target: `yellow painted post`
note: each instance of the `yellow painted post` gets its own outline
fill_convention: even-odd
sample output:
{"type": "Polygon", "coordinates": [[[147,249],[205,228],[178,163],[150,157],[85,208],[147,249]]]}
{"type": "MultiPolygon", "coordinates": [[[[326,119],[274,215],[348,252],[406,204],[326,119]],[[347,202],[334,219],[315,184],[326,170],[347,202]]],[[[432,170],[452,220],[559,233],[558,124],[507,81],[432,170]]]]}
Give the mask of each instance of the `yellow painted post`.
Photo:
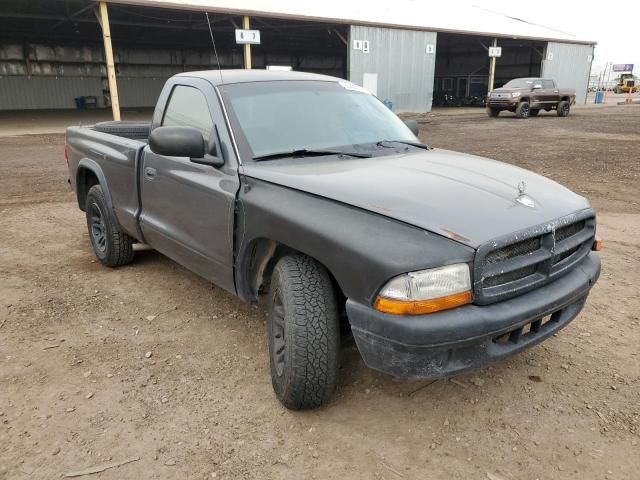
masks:
{"type": "Polygon", "coordinates": [[[105,52],[105,56],[107,65],[107,72],[113,117],[114,120],[119,121],[120,119],[120,111],[115,69],[111,39],[110,28],[108,15],[107,2],[101,1],[99,5],[105,52]]]}
{"type": "MultiPolygon", "coordinates": [[[[494,55],[490,60],[490,67],[488,83],[488,91],[489,93],[493,90],[495,77],[496,58],[494,55]]],[[[497,39],[494,38],[493,43],[493,47],[497,47],[497,39]]]]}
{"type": "MultiPolygon", "coordinates": [[[[245,69],[252,69],[251,58],[251,44],[244,44],[244,59],[245,69]]],[[[243,29],[247,30],[250,29],[250,16],[243,16],[243,29]]]]}

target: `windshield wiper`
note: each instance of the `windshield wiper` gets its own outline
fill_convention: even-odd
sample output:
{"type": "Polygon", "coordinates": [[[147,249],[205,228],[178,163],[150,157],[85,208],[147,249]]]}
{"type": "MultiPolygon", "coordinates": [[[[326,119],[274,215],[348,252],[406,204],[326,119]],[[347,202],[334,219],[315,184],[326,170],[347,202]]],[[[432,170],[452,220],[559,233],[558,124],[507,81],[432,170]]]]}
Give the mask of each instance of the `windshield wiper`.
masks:
{"type": "Polygon", "coordinates": [[[252,159],[258,161],[300,156],[300,157],[309,156],[343,155],[361,158],[369,158],[373,155],[369,153],[351,152],[335,150],[324,150],[302,149],[291,150],[293,151],[280,152],[252,157],[254,158],[252,159]]]}
{"type": "Polygon", "coordinates": [[[431,150],[429,146],[418,142],[405,141],[401,140],[382,140],[376,143],[376,145],[385,147],[384,143],[399,143],[412,146],[423,149],[427,150],[431,150]]]}

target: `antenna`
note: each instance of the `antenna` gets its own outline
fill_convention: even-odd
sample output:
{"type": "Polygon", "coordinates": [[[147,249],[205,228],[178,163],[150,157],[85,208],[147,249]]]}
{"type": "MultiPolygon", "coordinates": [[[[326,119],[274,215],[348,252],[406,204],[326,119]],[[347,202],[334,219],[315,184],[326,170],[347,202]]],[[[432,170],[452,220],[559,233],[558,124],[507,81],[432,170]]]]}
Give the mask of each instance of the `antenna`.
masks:
{"type": "Polygon", "coordinates": [[[221,69],[220,62],[216,47],[211,25],[209,18],[208,12],[205,12],[206,17],[210,35],[212,42],[218,68],[220,77],[222,83],[224,82],[221,69]]]}

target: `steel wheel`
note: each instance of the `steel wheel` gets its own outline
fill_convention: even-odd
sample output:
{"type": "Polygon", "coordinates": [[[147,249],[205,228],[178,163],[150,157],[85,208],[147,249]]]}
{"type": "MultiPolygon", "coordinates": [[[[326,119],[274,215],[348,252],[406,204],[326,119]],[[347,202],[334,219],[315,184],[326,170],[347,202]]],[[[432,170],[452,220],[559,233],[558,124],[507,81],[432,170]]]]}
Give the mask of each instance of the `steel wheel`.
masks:
{"type": "Polygon", "coordinates": [[[271,309],[272,321],[271,335],[272,337],[272,360],[278,377],[281,377],[284,371],[285,361],[285,349],[286,345],[285,332],[285,313],[282,298],[282,293],[279,289],[273,297],[273,304],[271,309]]]}
{"type": "Polygon", "coordinates": [[[106,251],[107,235],[106,227],[103,214],[100,208],[96,203],[91,203],[90,220],[91,233],[94,241],[94,244],[99,251],[103,253],[106,251]]]}

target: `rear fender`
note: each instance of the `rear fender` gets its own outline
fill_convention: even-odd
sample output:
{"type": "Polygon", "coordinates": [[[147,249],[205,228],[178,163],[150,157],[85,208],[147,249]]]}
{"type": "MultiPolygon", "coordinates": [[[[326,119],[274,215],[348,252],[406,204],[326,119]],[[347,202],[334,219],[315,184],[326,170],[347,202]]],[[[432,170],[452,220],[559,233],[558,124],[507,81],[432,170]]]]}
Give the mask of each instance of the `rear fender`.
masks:
{"type": "Polygon", "coordinates": [[[86,197],[88,193],[88,189],[85,182],[87,173],[91,172],[95,175],[102,190],[109,208],[115,214],[111,197],[106,178],[99,164],[95,161],[88,158],[83,158],[78,165],[76,173],[76,193],[79,207],[83,212],[85,209],[86,197]]]}

